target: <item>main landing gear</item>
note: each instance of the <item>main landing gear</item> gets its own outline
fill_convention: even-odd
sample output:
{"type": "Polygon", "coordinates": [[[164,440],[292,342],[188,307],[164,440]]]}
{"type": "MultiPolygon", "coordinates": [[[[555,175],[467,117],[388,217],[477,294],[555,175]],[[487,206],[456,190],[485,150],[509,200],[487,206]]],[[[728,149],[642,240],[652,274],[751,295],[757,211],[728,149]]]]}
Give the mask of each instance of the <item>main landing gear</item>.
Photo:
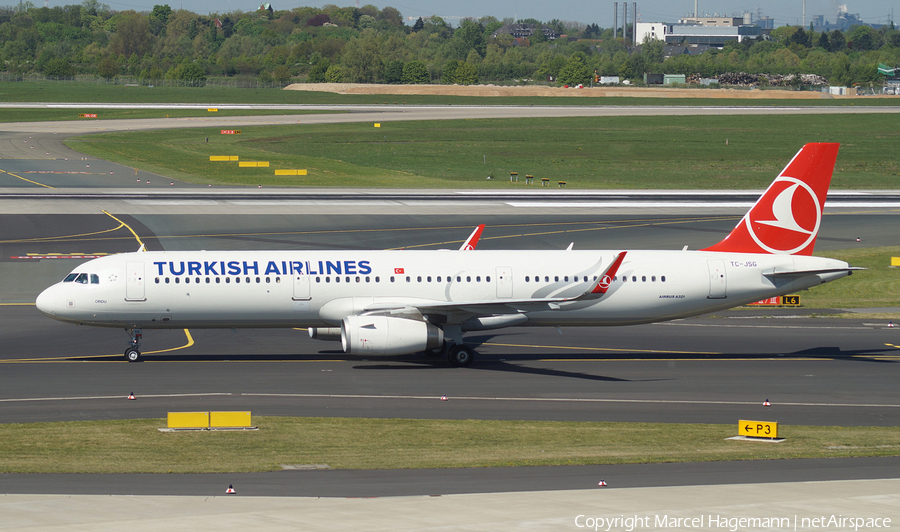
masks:
{"type": "Polygon", "coordinates": [[[444,341],[441,347],[427,350],[423,353],[434,358],[446,356],[446,357],[451,366],[458,367],[467,367],[471,365],[474,359],[475,354],[475,350],[463,344],[458,344],[451,342],[444,341]]]}
{"type": "Polygon", "coordinates": [[[475,350],[463,344],[452,344],[449,348],[447,354],[448,361],[452,366],[461,367],[467,367],[471,365],[474,359],[475,354],[475,350]]]}
{"type": "Polygon", "coordinates": [[[131,340],[129,347],[125,350],[124,355],[128,362],[135,362],[139,361],[141,357],[140,348],[140,342],[142,338],[142,333],[141,329],[135,328],[130,330],[131,340]]]}

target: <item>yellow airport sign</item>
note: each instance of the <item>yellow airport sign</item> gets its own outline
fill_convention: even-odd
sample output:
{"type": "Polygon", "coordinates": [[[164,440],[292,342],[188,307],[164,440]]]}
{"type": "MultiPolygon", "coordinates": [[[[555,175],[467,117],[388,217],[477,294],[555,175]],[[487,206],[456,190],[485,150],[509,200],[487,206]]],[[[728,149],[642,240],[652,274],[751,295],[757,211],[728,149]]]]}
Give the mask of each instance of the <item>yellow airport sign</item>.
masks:
{"type": "Polygon", "coordinates": [[[898,267],[900,267],[900,257],[891,257],[891,266],[898,267]]]}
{"type": "Polygon", "coordinates": [[[214,428],[251,427],[251,412],[247,411],[236,411],[234,412],[209,412],[209,427],[214,428]]]}
{"type": "Polygon", "coordinates": [[[778,422],[743,420],[739,420],[739,436],[745,436],[763,438],[771,438],[773,439],[778,437],[777,432],[778,426],[778,422]]]}
{"type": "Polygon", "coordinates": [[[801,306],[800,295],[785,295],[781,296],[780,305],[783,306],[801,306]]]}
{"type": "Polygon", "coordinates": [[[381,124],[379,123],[374,123],[374,127],[376,128],[380,128],[381,126],[381,124]]]}
{"type": "Polygon", "coordinates": [[[167,428],[208,428],[209,424],[210,412],[169,412],[167,418],[167,428]]]}
{"type": "Polygon", "coordinates": [[[275,176],[288,176],[303,175],[307,175],[307,169],[275,169],[275,176]]]}
{"type": "Polygon", "coordinates": [[[237,161],[239,160],[239,156],[210,156],[209,160],[212,162],[221,161],[237,161]]]}
{"type": "Polygon", "coordinates": [[[208,108],[208,112],[216,112],[219,110],[216,108],[208,108]]]}
{"type": "Polygon", "coordinates": [[[239,161],[239,167],[269,167],[270,165],[268,161],[239,161]]]}

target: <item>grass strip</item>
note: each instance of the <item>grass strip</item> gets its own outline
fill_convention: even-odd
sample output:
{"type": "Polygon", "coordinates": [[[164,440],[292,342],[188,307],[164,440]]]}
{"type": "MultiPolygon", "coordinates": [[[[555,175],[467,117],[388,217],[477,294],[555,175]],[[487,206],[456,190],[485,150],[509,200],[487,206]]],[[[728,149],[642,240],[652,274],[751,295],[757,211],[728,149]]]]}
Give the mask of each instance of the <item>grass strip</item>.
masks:
{"type": "MultiPolygon", "coordinates": [[[[849,262],[851,266],[869,268],[862,271],[856,271],[849,277],[815,287],[806,292],[801,292],[801,302],[803,307],[816,309],[851,308],[900,307],[900,268],[890,266],[892,257],[900,257],[900,246],[820,251],[815,254],[849,262]]],[[[889,319],[896,319],[898,315],[885,314],[880,318],[889,319]]],[[[860,317],[854,314],[847,317],[860,317]]]]}
{"type": "Polygon", "coordinates": [[[255,417],[258,432],[160,433],[157,429],[166,425],[163,419],[17,424],[0,425],[0,473],[195,473],[273,471],[285,464],[327,464],[334,468],[369,469],[479,467],[676,462],[802,458],[883,456],[900,455],[900,427],[841,427],[795,426],[779,427],[779,436],[788,439],[779,444],[725,440],[737,434],[737,419],[733,425],[529,421],[255,417]]]}
{"type": "Polygon", "coordinates": [[[900,106],[900,99],[892,98],[851,99],[742,99],[702,98],[703,89],[697,89],[697,98],[600,97],[495,97],[428,95],[339,94],[328,92],[306,91],[289,91],[275,88],[253,89],[222,86],[190,87],[156,87],[45,81],[47,82],[0,82],[0,101],[13,102],[94,102],[101,101],[111,103],[256,103],[277,104],[291,103],[310,104],[398,104],[421,105],[527,105],[582,106],[587,105],[610,106],[632,105],[639,106],[743,106],[747,107],[850,106],[900,106]]]}
{"type": "Polygon", "coordinates": [[[831,189],[895,189],[900,187],[900,131],[892,114],[866,115],[635,117],[537,118],[392,122],[375,129],[371,123],[243,127],[241,136],[223,136],[214,128],[96,134],[69,139],[67,146],[92,156],[194,182],[233,185],[423,188],[477,188],[499,190],[540,189],[540,178],[548,178],[555,189],[558,181],[566,181],[568,188],[619,189],[764,189],[806,142],[841,142],[831,189]],[[270,169],[240,169],[236,163],[210,163],[209,155],[237,155],[243,160],[262,160],[271,162],[270,169]],[[306,177],[275,177],[273,168],[309,170],[306,177]],[[525,185],[525,174],[534,175],[537,185],[525,185]],[[509,182],[510,171],[519,173],[518,183],[509,182]]]}
{"type": "Polygon", "coordinates": [[[280,115],[318,114],[326,114],[337,113],[341,111],[282,110],[222,109],[212,113],[206,109],[96,109],[86,106],[84,109],[0,109],[0,123],[47,121],[92,121],[118,119],[142,119],[212,117],[280,115]],[[87,118],[79,116],[81,114],[94,114],[97,118],[87,118]]]}

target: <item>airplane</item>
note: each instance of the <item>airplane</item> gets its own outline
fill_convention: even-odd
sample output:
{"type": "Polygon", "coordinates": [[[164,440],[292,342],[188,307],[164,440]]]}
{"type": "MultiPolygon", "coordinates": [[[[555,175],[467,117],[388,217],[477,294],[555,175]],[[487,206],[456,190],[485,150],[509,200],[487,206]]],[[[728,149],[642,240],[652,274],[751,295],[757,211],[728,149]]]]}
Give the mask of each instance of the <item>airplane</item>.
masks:
{"type": "Polygon", "coordinates": [[[395,356],[422,352],[445,356],[452,366],[470,366],[477,353],[463,340],[466,332],[526,326],[612,326],[650,323],[704,314],[802,290],[850,275],[857,269],[840,260],[812,256],[839,145],[835,143],[805,144],[725,239],[702,250],[572,250],[475,250],[483,225],[458,250],[174,251],[144,251],[107,256],[87,261],[37,297],[36,307],[50,318],[81,325],[124,328],[132,337],[124,356],[130,362],[139,361],[142,329],[203,328],[307,328],[311,338],[341,342],[344,353],[367,356],[395,356]]]}

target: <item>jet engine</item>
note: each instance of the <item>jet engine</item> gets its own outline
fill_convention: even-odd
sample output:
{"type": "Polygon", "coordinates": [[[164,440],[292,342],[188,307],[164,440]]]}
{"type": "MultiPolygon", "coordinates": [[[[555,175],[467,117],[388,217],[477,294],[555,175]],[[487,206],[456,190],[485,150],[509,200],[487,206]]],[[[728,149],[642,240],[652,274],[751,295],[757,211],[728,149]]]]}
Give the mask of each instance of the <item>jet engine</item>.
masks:
{"type": "Polygon", "coordinates": [[[413,353],[441,347],[443,343],[443,331],[438,327],[424,321],[384,316],[364,316],[353,315],[343,319],[341,326],[341,342],[345,353],[356,355],[400,355],[413,353]]]}

